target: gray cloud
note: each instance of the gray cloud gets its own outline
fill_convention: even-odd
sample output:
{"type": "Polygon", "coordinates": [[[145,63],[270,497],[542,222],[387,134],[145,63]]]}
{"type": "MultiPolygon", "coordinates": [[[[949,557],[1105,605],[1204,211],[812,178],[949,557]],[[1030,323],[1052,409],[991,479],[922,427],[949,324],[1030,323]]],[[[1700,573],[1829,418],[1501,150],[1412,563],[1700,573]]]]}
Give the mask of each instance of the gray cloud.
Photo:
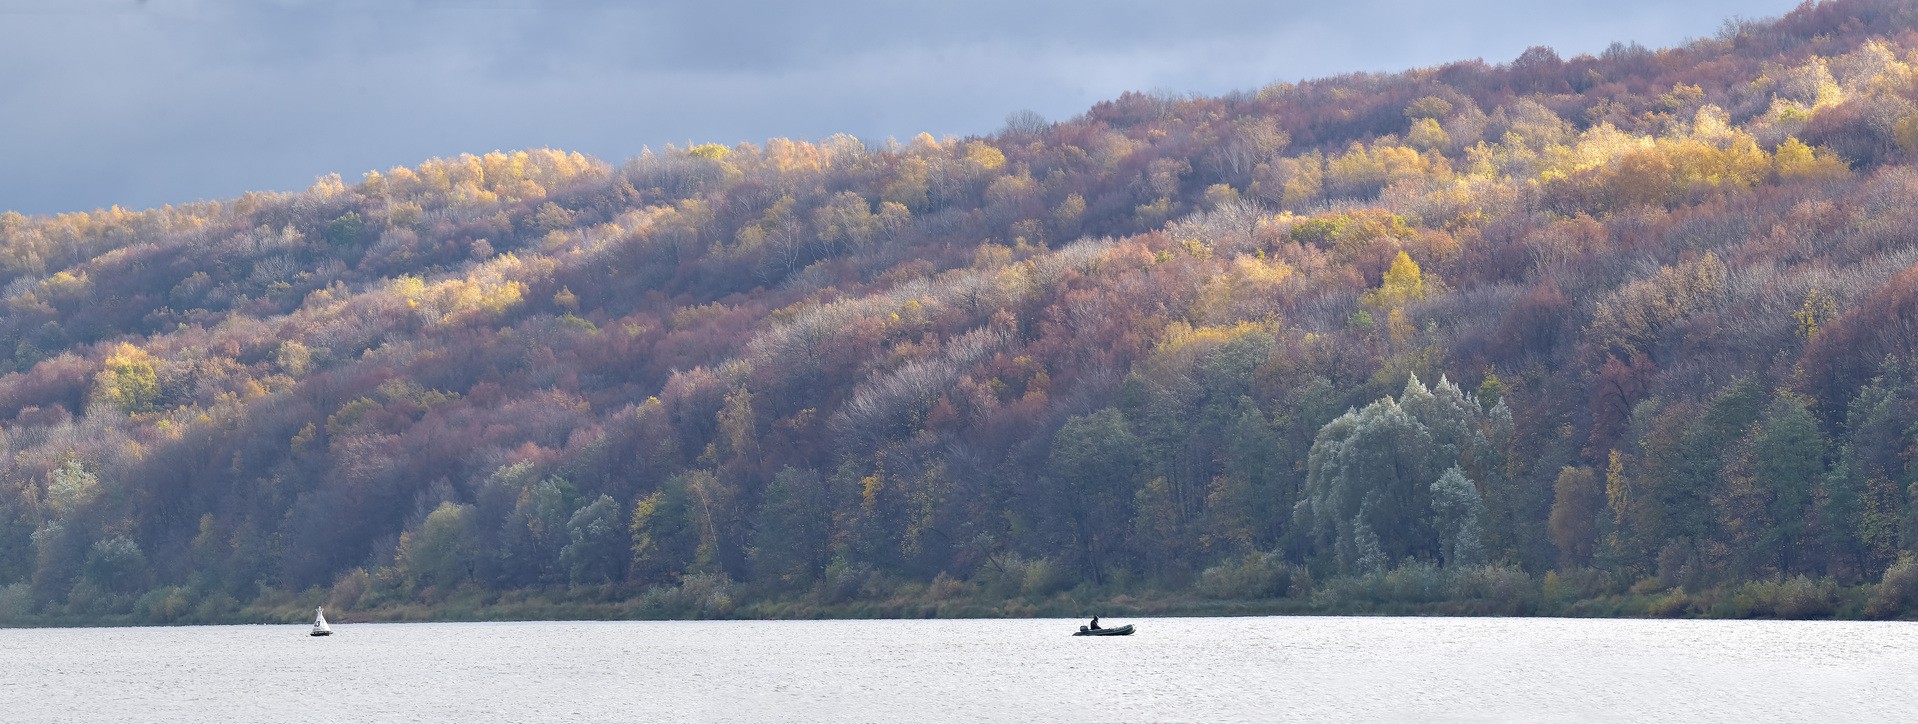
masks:
{"type": "Polygon", "coordinates": [[[577,150],[615,161],[661,143],[816,138],[842,131],[869,138],[990,133],[1011,110],[1027,108],[1061,119],[1126,90],[1220,93],[1352,71],[1385,71],[1477,57],[1500,63],[1532,45],[1552,45],[1565,55],[1600,51],[1613,40],[1665,45],[1714,32],[1725,17],[1767,17],[1791,9],[1796,0],[1571,2],[1355,0],[1347,3],[1200,0],[1182,3],[1080,0],[1052,3],[1010,0],[933,4],[872,0],[820,3],[473,0],[0,0],[0,155],[0,207],[38,214],[119,204],[136,207],[233,196],[248,190],[301,188],[322,173],[358,174],[440,155],[542,145],[577,150]]]}

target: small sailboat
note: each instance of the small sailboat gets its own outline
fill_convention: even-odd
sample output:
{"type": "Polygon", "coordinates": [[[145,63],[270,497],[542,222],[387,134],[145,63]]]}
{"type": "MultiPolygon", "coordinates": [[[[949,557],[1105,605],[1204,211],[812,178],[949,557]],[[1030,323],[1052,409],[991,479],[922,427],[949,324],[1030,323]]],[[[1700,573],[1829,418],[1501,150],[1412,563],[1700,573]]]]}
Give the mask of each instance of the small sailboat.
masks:
{"type": "Polygon", "coordinates": [[[310,636],[328,636],[332,634],[330,627],[324,616],[323,606],[316,608],[316,618],[310,636]]]}

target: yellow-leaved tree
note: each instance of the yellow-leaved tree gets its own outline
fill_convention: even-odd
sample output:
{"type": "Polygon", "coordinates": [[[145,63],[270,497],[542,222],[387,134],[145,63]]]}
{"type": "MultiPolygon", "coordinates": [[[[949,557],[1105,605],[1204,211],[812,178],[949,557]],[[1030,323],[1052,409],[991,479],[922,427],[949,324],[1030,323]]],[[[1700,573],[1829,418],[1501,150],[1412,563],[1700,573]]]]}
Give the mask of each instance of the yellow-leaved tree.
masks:
{"type": "Polygon", "coordinates": [[[1384,275],[1380,286],[1362,296],[1362,303],[1377,309],[1387,311],[1400,308],[1413,301],[1423,300],[1428,292],[1421,268],[1405,252],[1400,251],[1384,275]]]}
{"type": "Polygon", "coordinates": [[[112,406],[128,413],[150,412],[157,408],[161,390],[151,355],[143,349],[128,343],[119,343],[104,361],[101,371],[96,375],[92,401],[96,405],[112,406]]]}

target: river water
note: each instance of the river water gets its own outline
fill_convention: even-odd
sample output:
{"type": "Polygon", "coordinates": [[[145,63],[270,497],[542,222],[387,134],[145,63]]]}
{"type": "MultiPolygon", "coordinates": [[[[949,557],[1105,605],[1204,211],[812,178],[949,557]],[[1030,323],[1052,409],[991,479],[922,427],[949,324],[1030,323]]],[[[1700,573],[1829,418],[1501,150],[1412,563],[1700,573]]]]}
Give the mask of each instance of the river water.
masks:
{"type": "Polygon", "coordinates": [[[638,721],[1684,721],[1918,721],[1918,623],[1271,617],[1107,619],[1105,625],[1137,624],[1133,637],[1070,637],[1079,621],[1024,620],[335,624],[332,638],[308,638],[306,625],[91,629],[0,630],[0,720],[11,722],[95,721],[454,722],[638,721]]]}

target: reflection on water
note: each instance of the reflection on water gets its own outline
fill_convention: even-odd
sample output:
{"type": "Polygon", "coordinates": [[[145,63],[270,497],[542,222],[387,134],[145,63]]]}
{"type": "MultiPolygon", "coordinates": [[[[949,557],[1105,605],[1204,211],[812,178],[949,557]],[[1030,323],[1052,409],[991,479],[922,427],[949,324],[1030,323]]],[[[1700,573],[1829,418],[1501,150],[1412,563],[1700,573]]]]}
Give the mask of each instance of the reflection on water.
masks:
{"type": "Polygon", "coordinates": [[[1106,620],[1105,625],[1138,624],[1131,637],[1072,637],[1080,621],[1044,620],[390,624],[336,625],[333,638],[310,638],[305,625],[0,631],[0,717],[8,721],[791,721],[1012,720],[1093,721],[1430,721],[1910,721],[1918,708],[1918,623],[1276,617],[1106,620]]]}

